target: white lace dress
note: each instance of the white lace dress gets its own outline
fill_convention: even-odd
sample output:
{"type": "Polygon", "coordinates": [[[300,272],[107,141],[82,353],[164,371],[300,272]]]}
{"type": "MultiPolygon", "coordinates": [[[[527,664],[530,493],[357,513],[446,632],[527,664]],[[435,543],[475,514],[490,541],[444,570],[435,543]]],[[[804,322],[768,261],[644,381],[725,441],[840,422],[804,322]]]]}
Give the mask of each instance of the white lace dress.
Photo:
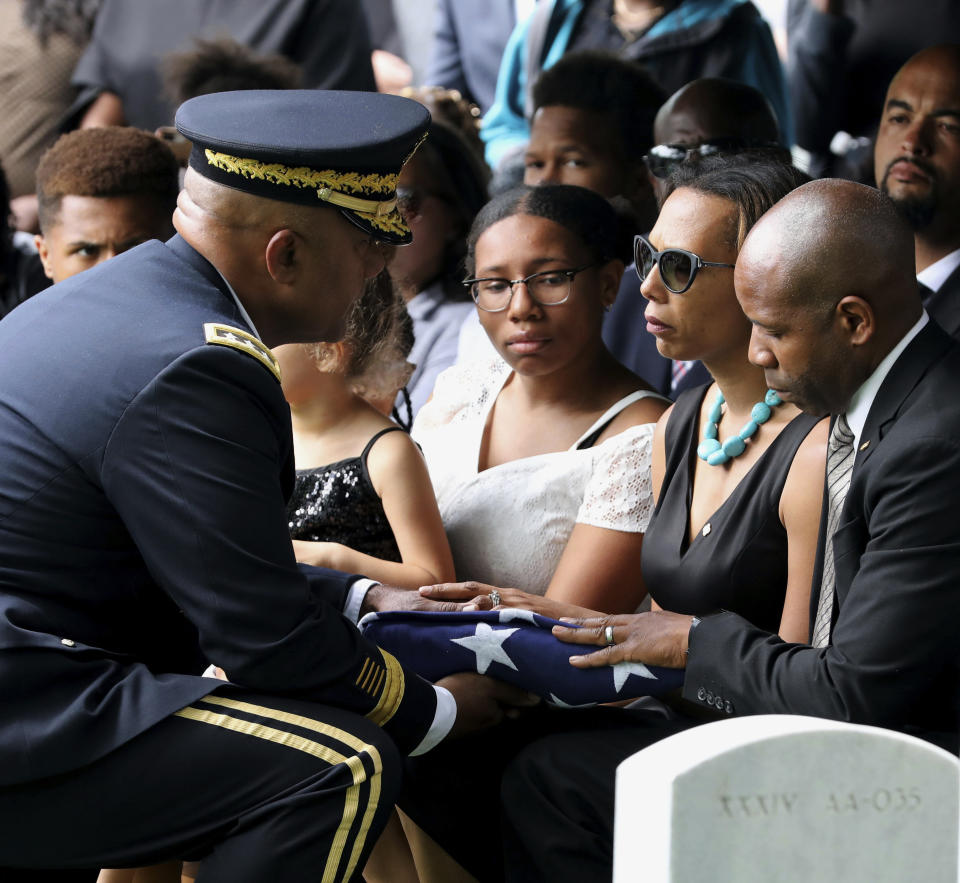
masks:
{"type": "Polygon", "coordinates": [[[413,436],[423,449],[454,558],[457,578],[545,594],[576,522],[626,532],[644,532],[654,507],[650,469],[654,423],[632,427],[597,445],[578,450],[576,446],[632,402],[655,393],[639,390],[612,406],[570,449],[512,461],[478,472],[479,450],[489,411],[511,372],[504,361],[453,367],[439,375],[432,400],[421,409],[413,427],[413,436]]]}

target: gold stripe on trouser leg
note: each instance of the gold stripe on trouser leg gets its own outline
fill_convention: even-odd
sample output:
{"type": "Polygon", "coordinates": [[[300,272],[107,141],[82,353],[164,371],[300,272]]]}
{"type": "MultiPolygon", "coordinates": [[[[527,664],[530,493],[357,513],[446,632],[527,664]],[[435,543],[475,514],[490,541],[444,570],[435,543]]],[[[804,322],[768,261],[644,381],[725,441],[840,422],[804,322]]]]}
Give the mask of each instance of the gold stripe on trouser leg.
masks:
{"type": "MultiPolygon", "coordinates": [[[[360,830],[355,840],[348,867],[347,879],[357,864],[378,805],[380,792],[380,779],[379,775],[382,771],[382,761],[378,750],[351,733],[323,722],[284,711],[212,694],[208,694],[202,701],[259,716],[269,718],[306,729],[318,732],[347,746],[355,753],[364,752],[370,756],[374,765],[376,776],[370,780],[371,798],[361,822],[360,830]]],[[[341,843],[340,850],[349,832],[350,822],[345,815],[343,823],[337,833],[337,837],[341,843]]]]}
{"type": "MultiPolygon", "coordinates": [[[[358,862],[380,800],[380,774],[383,769],[380,753],[373,745],[369,745],[352,733],[311,718],[278,709],[210,694],[203,697],[203,701],[215,705],[265,717],[308,730],[312,730],[346,745],[355,752],[364,752],[370,756],[377,774],[370,782],[370,801],[360,823],[360,830],[353,844],[353,850],[350,854],[350,863],[347,867],[349,878],[358,862]]],[[[344,821],[336,833],[344,842],[350,830],[350,824],[345,815],[344,821]]]]}
{"type": "MultiPolygon", "coordinates": [[[[346,764],[352,775],[353,784],[347,789],[343,816],[333,840],[321,883],[335,883],[339,866],[348,835],[358,810],[361,784],[368,779],[360,759],[357,755],[346,756],[331,748],[315,741],[261,724],[198,708],[188,707],[174,713],[179,716],[270,741],[316,756],[332,765],[346,764]]],[[[346,731],[318,721],[270,708],[209,695],[200,701],[231,707],[289,723],[321,733],[339,741],[356,751],[367,753],[373,763],[375,773],[369,778],[370,796],[353,847],[348,865],[341,879],[348,880],[352,875],[360,856],[379,801],[382,764],[378,749],[346,731]]]]}
{"type": "MultiPolygon", "coordinates": [[[[357,864],[379,802],[382,759],[376,747],[365,742],[354,734],[326,723],[277,709],[215,695],[209,694],[201,701],[276,720],[320,733],[338,741],[349,747],[355,753],[365,752],[372,760],[376,775],[370,781],[371,797],[361,823],[348,866],[348,879],[357,864]]],[[[346,821],[341,826],[344,841],[350,826],[346,821]]]]}

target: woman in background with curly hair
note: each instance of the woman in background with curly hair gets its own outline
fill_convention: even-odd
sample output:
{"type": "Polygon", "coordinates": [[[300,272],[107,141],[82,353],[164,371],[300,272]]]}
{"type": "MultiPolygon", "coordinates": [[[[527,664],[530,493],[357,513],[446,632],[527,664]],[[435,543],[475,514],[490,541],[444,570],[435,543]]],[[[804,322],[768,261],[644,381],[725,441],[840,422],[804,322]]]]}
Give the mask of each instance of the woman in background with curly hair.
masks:
{"type": "MultiPolygon", "coordinates": [[[[475,215],[486,202],[488,170],[463,133],[439,118],[439,111],[431,110],[435,114],[429,136],[402,170],[397,189],[399,207],[414,235],[413,243],[398,249],[389,264],[389,272],[397,291],[403,296],[414,323],[415,344],[410,359],[416,366],[408,386],[413,417],[431,396],[437,376],[455,360],[461,324],[473,307],[461,285],[467,233],[475,215]]],[[[405,410],[404,403],[397,401],[401,414],[405,410]]]]}

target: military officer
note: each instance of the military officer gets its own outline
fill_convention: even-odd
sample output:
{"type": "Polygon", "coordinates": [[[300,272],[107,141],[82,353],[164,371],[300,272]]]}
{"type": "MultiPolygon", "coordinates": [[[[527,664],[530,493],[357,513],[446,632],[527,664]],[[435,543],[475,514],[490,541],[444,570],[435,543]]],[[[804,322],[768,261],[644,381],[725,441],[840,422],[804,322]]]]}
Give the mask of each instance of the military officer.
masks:
{"type": "Polygon", "coordinates": [[[178,111],[177,127],[193,143],[190,163],[174,220],[178,234],[165,243],[153,240],[34,297],[0,322],[0,817],[0,864],[15,867],[117,867],[174,858],[200,858],[203,881],[348,880],[357,875],[397,795],[401,753],[423,753],[452,731],[495,721],[505,703],[522,700],[508,688],[454,678],[435,688],[362,637],[353,625],[367,585],[360,578],[297,566],[287,533],[284,503],[293,475],[290,425],[271,345],[340,337],[346,308],[383,263],[380,243],[403,244],[411,235],[396,207],[396,176],[427,130],[429,116],[420,105],[389,95],[308,91],[224,93],[193,98],[178,111]],[[208,661],[227,672],[229,683],[201,676],[208,661]]]}

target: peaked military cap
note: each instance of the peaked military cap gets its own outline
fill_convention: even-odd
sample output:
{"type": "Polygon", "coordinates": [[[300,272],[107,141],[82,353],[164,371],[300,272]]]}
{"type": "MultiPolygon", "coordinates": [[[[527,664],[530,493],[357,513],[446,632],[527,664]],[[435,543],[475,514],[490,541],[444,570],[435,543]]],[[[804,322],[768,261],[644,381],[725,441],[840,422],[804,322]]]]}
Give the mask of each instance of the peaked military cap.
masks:
{"type": "Polygon", "coordinates": [[[376,93],[311,90],[250,90],[201,95],[181,104],[176,116],[176,128],[193,143],[189,165],[200,174],[226,186],[263,197],[310,206],[326,204],[338,208],[347,219],[382,241],[393,244],[409,243],[412,234],[397,207],[396,186],[401,168],[423,140],[430,122],[429,112],[419,103],[396,96],[376,93]]]}

